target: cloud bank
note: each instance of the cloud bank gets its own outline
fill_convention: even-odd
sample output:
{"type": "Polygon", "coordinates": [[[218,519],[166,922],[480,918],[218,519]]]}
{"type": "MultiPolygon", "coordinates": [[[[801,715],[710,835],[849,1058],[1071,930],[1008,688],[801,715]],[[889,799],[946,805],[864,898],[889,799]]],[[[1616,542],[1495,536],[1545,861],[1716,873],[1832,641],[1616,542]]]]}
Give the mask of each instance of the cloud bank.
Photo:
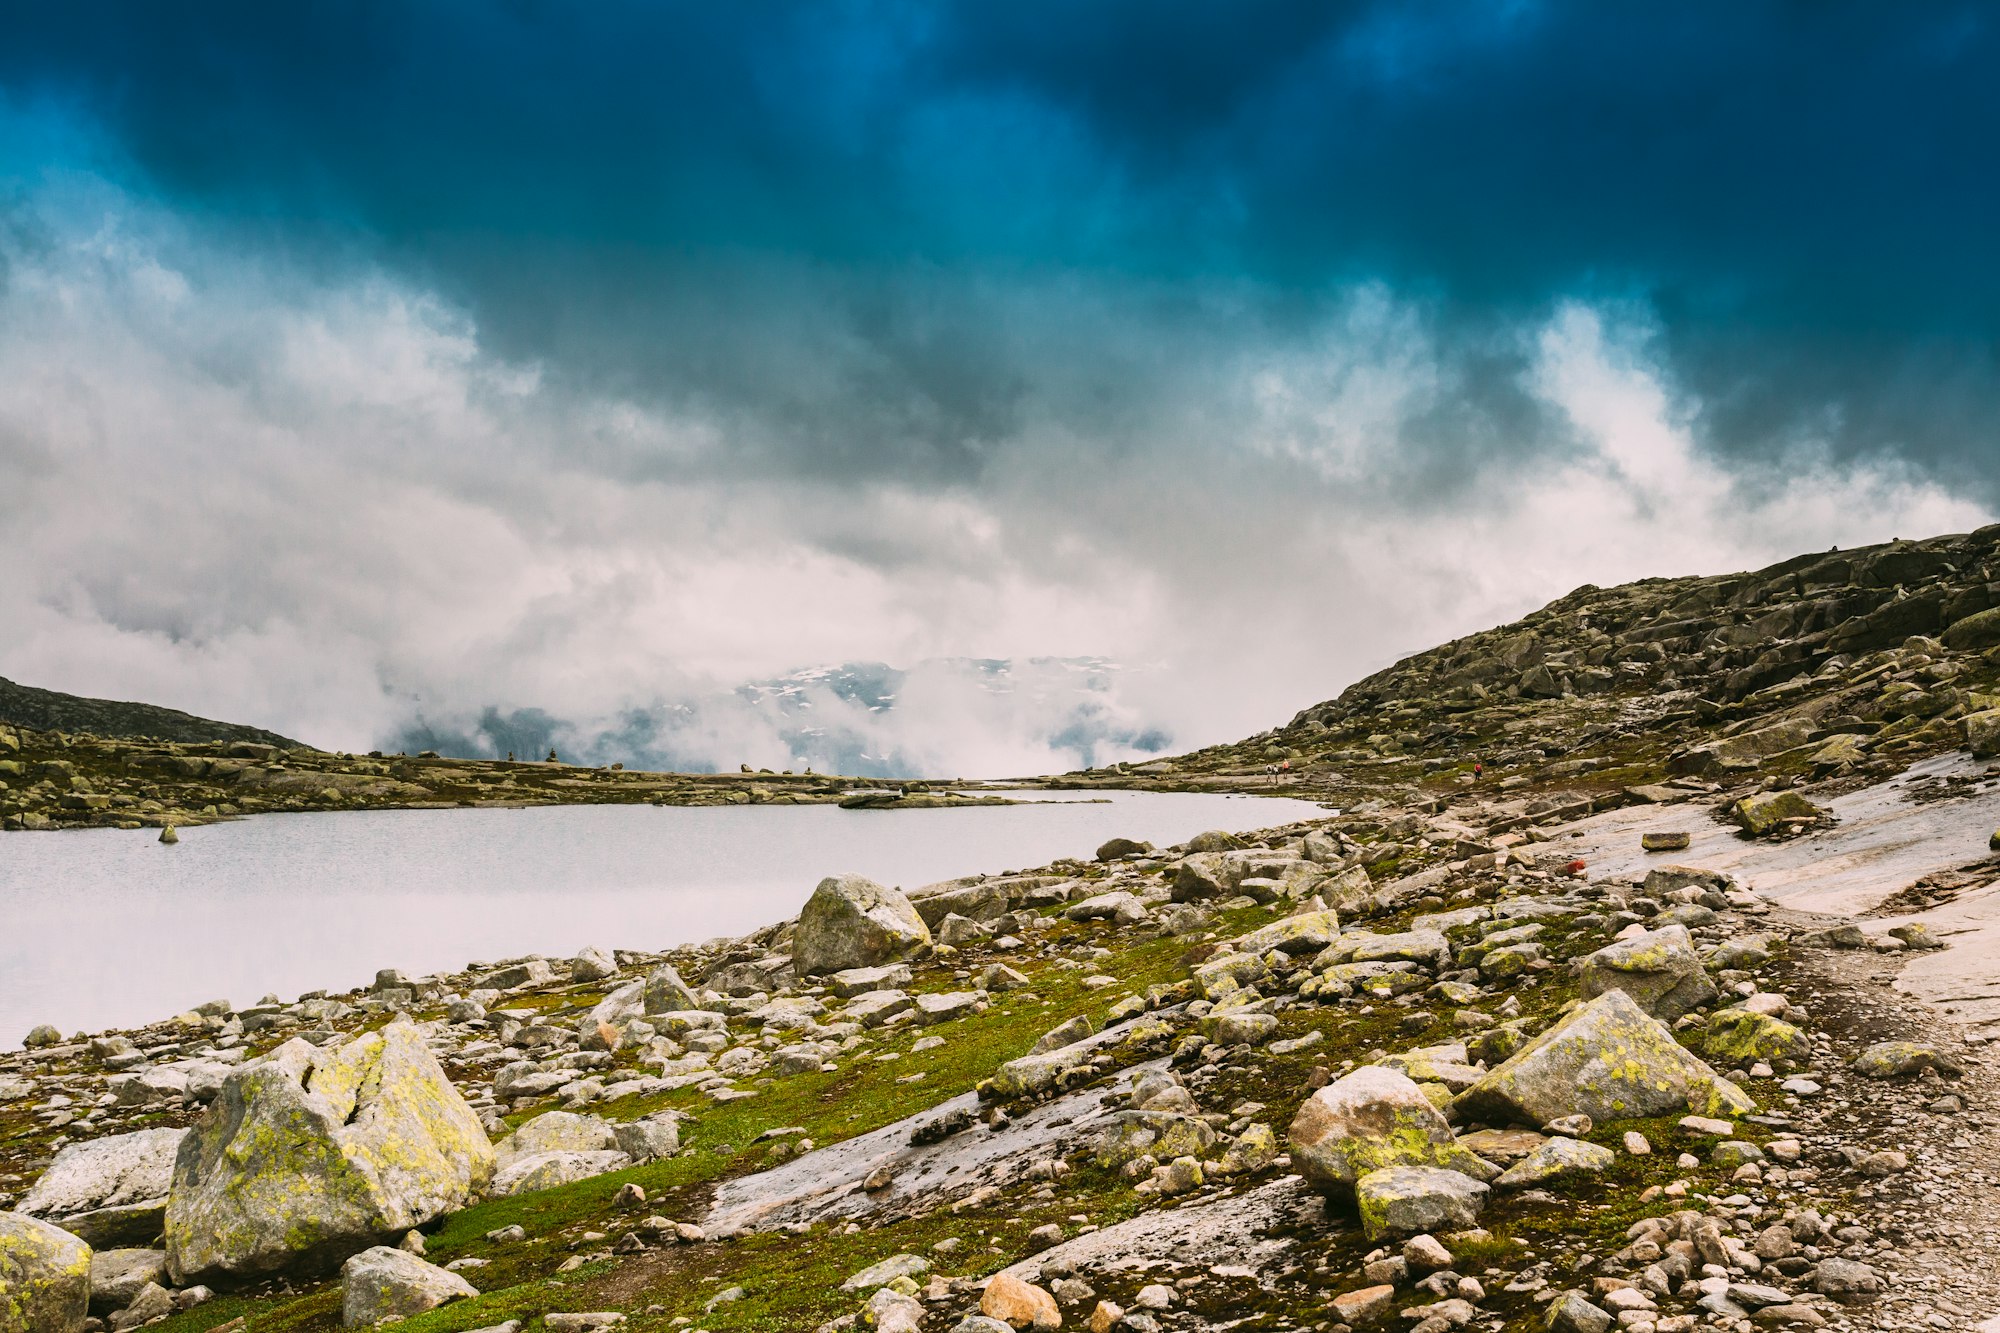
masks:
{"type": "Polygon", "coordinates": [[[534,714],[612,757],[773,761],[800,753],[757,709],[649,737],[631,724],[809,667],[886,662],[920,682],[896,710],[844,718],[838,752],[966,775],[1058,766],[1081,693],[1052,687],[996,710],[923,664],[946,659],[1115,659],[1114,733],[1184,749],[1261,729],[1400,654],[1520,613],[1580,583],[1747,567],[1812,548],[1975,527],[1994,513],[1995,319],[1992,30],[1977,8],[1703,7],[1637,17],[1589,8],[1251,4],[1223,11],[797,5],[775,22],[615,4],[389,7],[349,13],[256,5],[194,25],[139,7],[24,10],[0,73],[0,673],[55,689],[145,699],[354,749],[534,714]]]}

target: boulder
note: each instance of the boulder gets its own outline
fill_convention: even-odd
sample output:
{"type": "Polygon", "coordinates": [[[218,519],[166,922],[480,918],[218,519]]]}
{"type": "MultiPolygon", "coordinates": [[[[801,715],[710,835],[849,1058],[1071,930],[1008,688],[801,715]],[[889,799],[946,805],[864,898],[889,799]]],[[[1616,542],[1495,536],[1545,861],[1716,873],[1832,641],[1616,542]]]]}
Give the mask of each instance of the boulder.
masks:
{"type": "Polygon", "coordinates": [[[76,1333],[85,1326],[91,1295],[91,1248],[79,1238],[59,1228],[20,1213],[0,1212],[0,1333],[76,1333]]]}
{"type": "Polygon", "coordinates": [[[582,950],[570,961],[570,975],[573,982],[587,982],[605,979],[616,974],[618,966],[611,952],[600,947],[592,946],[582,950]]]}
{"type": "Polygon", "coordinates": [[[1354,1183],[1355,1200],[1366,1237],[1373,1241],[1395,1236],[1467,1230],[1475,1226],[1490,1189],[1485,1183],[1456,1171],[1425,1166],[1401,1165],[1370,1171],[1354,1183]]]}
{"type": "Polygon", "coordinates": [[[793,958],[802,975],[819,975],[851,968],[876,966],[928,950],[932,942],[929,928],[907,898],[899,892],[854,874],[823,879],[799,916],[793,938],[793,958]]]}
{"type": "Polygon", "coordinates": [[[134,1248],[94,1251],[90,1263],[90,1308],[95,1313],[103,1314],[126,1308],[147,1284],[166,1283],[167,1278],[164,1252],[158,1250],[134,1248]]]}
{"type": "Polygon", "coordinates": [[[1852,1068],[1863,1076],[1880,1079],[1910,1076],[1929,1068],[1953,1077],[1959,1077],[1964,1071],[1959,1064],[1933,1046],[1909,1041],[1890,1040],[1871,1044],[1852,1061],[1852,1068]]]}
{"type": "Polygon", "coordinates": [[[950,881],[920,889],[910,895],[911,902],[926,925],[935,930],[946,915],[958,915],[974,921],[989,923],[1006,914],[1012,906],[1008,890],[1004,884],[978,879],[967,881],[950,881]]]}
{"type": "Polygon", "coordinates": [[[450,1083],[417,1027],[400,1020],[333,1050],[317,1050],[295,1039],[265,1059],[236,1071],[179,1147],[163,1224],[169,1270],[180,1284],[211,1275],[241,1279],[295,1265],[330,1265],[384,1237],[399,1234],[465,1205],[489,1182],[496,1156],[476,1115],[450,1083]]]}
{"type": "Polygon", "coordinates": [[[893,964],[889,966],[848,969],[836,972],[826,979],[829,989],[839,998],[850,999],[871,991],[899,989],[910,985],[914,975],[906,964],[893,964]]]}
{"type": "Polygon", "coordinates": [[[1318,953],[1333,944],[1340,936],[1339,916],[1333,909],[1301,912],[1252,931],[1236,939],[1234,943],[1237,951],[1259,955],[1275,950],[1291,955],[1318,953]]]}
{"type": "Polygon", "coordinates": [[[1646,1013],[1622,990],[1611,990],[1574,1009],[1538,1037],[1533,1039],[1456,1099],[1457,1109],[1469,1119],[1516,1122],[1539,1126],[1569,1115],[1586,1114],[1598,1123],[1659,1114],[1684,1107],[1724,1082],[1709,1066],[1679,1045],[1666,1027],[1646,1013]]]}
{"type": "Polygon", "coordinates": [[[1153,852],[1153,845],[1148,842],[1119,837],[1115,837],[1098,846],[1094,858],[1100,862],[1108,862],[1128,856],[1153,852]]]}
{"type": "Polygon", "coordinates": [[[643,1000],[643,1013],[650,1014],[697,1009],[701,1007],[698,997],[686,984],[673,964],[661,964],[648,975],[644,983],[643,1000]]]}
{"type": "Polygon", "coordinates": [[[1717,992],[1706,972],[1685,926],[1673,925],[1614,942],[1580,960],[1581,992],[1587,999],[1615,989],[1625,992],[1651,1015],[1669,1022],[1715,999],[1717,992]]]}
{"type": "Polygon", "coordinates": [[[1963,721],[1968,746],[1975,758],[1985,758],[2000,754],[2000,709],[1986,709],[1966,715],[1963,721]]]}
{"type": "Polygon", "coordinates": [[[1803,1061],[1810,1056],[1810,1039],[1798,1028],[1774,1016],[1741,1008],[1728,1008],[1710,1014],[1704,1036],[1704,1048],[1709,1055],[1735,1067],[1745,1067],[1759,1061],[1803,1061]]]}
{"type": "Polygon", "coordinates": [[[160,1234],[176,1154],[187,1130],[160,1127],[67,1145],[19,1202],[19,1212],[48,1219],[97,1248],[147,1244],[160,1234]]]}
{"type": "Polygon", "coordinates": [[[624,1169],[633,1164],[632,1158],[620,1149],[590,1150],[560,1150],[524,1155],[514,1158],[496,1172],[492,1179],[491,1192],[494,1196],[510,1196],[548,1189],[624,1169]]]}
{"type": "Polygon", "coordinates": [[[1171,886],[1171,899],[1177,903],[1187,903],[1228,896],[1233,893],[1241,878],[1242,866],[1218,852],[1203,852],[1186,857],[1176,867],[1171,886]]]}
{"type": "Polygon", "coordinates": [[[672,1115],[659,1115],[612,1126],[616,1147],[639,1163],[668,1158],[679,1152],[678,1122],[672,1115]]]}
{"type": "Polygon", "coordinates": [[[496,1146],[496,1169],[504,1168],[519,1159],[552,1152],[567,1151],[585,1152],[614,1150],[618,1147],[614,1126],[596,1117],[558,1110],[548,1112],[528,1121],[496,1146]]]}
{"type": "Polygon", "coordinates": [[[1824,818],[1826,813],[1797,791],[1785,791],[1758,793],[1741,799],[1731,809],[1731,816],[1744,831],[1755,838],[1775,832],[1785,821],[1794,819],[1816,821],[1824,818]]]}
{"type": "Polygon", "coordinates": [[[1455,1142],[1451,1126],[1414,1081],[1401,1072],[1378,1066],[1365,1066],[1318,1090],[1302,1104],[1287,1131],[1293,1165],[1313,1185],[1326,1192],[1346,1194],[1361,1176],[1391,1166],[1439,1167],[1485,1179],[1496,1174],[1495,1168],[1455,1142]]]}
{"type": "Polygon", "coordinates": [[[1003,1322],[1015,1329],[1051,1330],[1061,1327],[1062,1318],[1054,1297],[1047,1291],[1003,1270],[988,1281],[980,1302],[980,1310],[983,1315],[1003,1322]]]}
{"type": "Polygon", "coordinates": [[[1615,1164],[1616,1156],[1609,1148],[1564,1136],[1552,1136],[1500,1175],[1494,1183],[1496,1187],[1504,1189],[1523,1188],[1566,1176],[1601,1173],[1615,1164]]]}
{"type": "Polygon", "coordinates": [[[406,1318],[456,1300],[480,1294],[462,1277],[404,1250],[379,1245],[353,1255],[341,1266],[343,1327],[366,1328],[391,1318],[406,1318]]]}
{"type": "Polygon", "coordinates": [[[1342,935],[1319,961],[1326,964],[1358,962],[1411,962],[1431,970],[1436,970],[1449,964],[1451,957],[1451,945],[1440,931],[1426,929],[1383,935],[1360,931],[1342,935]]]}

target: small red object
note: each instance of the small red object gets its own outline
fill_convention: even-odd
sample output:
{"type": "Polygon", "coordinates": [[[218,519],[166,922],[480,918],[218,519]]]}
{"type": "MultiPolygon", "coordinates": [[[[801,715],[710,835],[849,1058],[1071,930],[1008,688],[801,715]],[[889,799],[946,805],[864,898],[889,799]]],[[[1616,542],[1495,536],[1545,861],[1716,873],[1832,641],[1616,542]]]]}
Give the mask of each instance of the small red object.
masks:
{"type": "Polygon", "coordinates": [[[1572,876],[1581,876],[1587,869],[1587,864],[1584,860],[1579,859],[1569,862],[1565,868],[1565,872],[1572,876]]]}

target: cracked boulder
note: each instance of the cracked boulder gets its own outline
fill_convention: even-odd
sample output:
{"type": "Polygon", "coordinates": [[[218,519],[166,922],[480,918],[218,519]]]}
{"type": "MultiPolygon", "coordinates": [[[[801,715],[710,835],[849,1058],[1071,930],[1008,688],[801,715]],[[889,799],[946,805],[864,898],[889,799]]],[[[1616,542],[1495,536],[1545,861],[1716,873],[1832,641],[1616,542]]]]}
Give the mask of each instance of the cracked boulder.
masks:
{"type": "Polygon", "coordinates": [[[328,1266],[374,1243],[460,1208],[482,1191],[494,1171],[495,1153],[475,1113],[453,1087],[414,1024],[398,1021],[331,1051],[318,1051],[302,1041],[289,1042],[266,1059],[234,1072],[179,1149],[163,1223],[169,1272],[182,1284],[208,1277],[243,1278],[295,1266],[328,1266]]]}

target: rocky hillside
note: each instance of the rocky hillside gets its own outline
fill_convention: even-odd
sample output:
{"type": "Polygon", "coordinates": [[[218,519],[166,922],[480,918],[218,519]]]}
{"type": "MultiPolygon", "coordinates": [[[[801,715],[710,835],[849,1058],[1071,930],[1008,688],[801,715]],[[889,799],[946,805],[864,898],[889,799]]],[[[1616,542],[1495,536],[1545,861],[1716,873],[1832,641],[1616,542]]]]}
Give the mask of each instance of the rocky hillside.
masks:
{"type": "Polygon", "coordinates": [[[1241,785],[1246,779],[1330,790],[1400,781],[1442,794],[1473,784],[1475,764],[1489,786],[1563,780],[1600,794],[1675,777],[1723,777],[1776,767],[1787,774],[1882,774],[1961,742],[1966,718],[1994,701],[2000,666],[1988,653],[2000,644],[2000,525],[1972,533],[1800,556],[1755,572],[1703,578],[1652,579],[1605,590],[1587,584],[1525,618],[1409,657],[1258,736],[1133,770],[1166,785],[1241,785]]]}
{"type": "Polygon", "coordinates": [[[1100,1330],[1739,1330],[1770,1326],[1969,1329],[1996,1286],[1982,1268],[1934,1283],[1971,1240],[1947,1211],[1969,1185],[1974,1219],[1990,1202],[1987,1132],[1992,1073],[1958,1039],[1910,1012],[1859,1022],[1841,960],[1936,948],[1924,927],[1800,917],[1698,865],[1595,878],[1566,848],[1562,817],[1497,835],[1405,806],[1378,806],[1241,840],[1214,833],[1169,850],[1113,841],[1095,859],[899,892],[849,875],[824,880],[793,920],[698,947],[493,960],[431,977],[385,972],[347,993],[211,1003],[139,1031],[68,1035],[41,1027],[0,1068],[0,1238],[0,1330],[157,1326],[169,1333],[355,1328],[402,1316],[407,1330],[862,1330],[969,1333],[1078,1327],[1100,1330]]]}
{"type": "Polygon", "coordinates": [[[175,710],[147,704],[82,697],[23,685],[0,677],[0,722],[35,731],[64,733],[75,732],[110,738],[140,738],[179,743],[247,742],[289,749],[303,748],[299,742],[262,729],[210,720],[175,710]]]}

